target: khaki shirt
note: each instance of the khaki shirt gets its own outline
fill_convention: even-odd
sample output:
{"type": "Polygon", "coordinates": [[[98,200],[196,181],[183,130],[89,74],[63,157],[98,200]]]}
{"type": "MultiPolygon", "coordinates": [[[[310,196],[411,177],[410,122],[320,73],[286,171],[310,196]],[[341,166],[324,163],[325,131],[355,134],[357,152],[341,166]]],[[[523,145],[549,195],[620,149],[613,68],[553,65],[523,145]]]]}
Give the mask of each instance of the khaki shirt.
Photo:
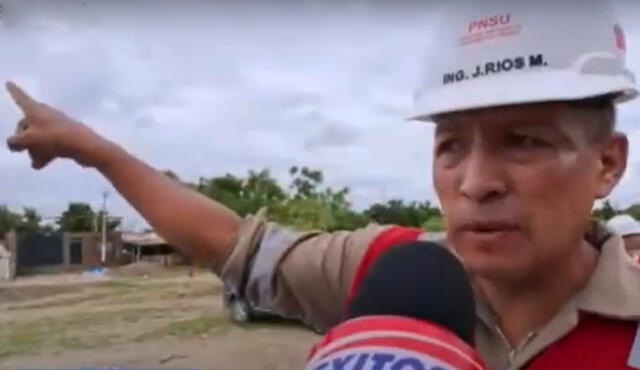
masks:
{"type": "MultiPolygon", "coordinates": [[[[325,331],[341,321],[350,287],[359,265],[373,239],[389,226],[372,225],[355,231],[327,233],[317,232],[300,232],[265,220],[264,212],[245,218],[235,241],[233,250],[223,267],[216,271],[225,283],[226,289],[232,293],[245,297],[254,308],[287,317],[299,319],[320,331],[325,331]]],[[[478,322],[476,336],[477,349],[490,369],[519,369],[543,350],[572,330],[578,324],[578,310],[613,318],[632,320],[640,320],[640,267],[625,250],[622,239],[599,226],[586,238],[593,244],[600,247],[600,254],[596,268],[590,280],[583,290],[577,294],[542,328],[531,334],[516,349],[511,347],[497,328],[496,321],[487,306],[480,298],[477,302],[478,322]]],[[[428,239],[430,235],[426,234],[419,239],[428,239]]]]}

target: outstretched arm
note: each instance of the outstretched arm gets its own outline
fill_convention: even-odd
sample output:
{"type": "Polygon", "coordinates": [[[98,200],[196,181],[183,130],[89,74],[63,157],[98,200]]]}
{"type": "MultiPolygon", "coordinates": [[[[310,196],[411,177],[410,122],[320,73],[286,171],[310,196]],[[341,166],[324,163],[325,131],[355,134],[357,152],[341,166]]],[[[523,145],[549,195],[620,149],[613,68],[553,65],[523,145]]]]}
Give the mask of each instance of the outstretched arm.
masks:
{"type": "Polygon", "coordinates": [[[83,166],[95,168],[105,176],[125,199],[148,221],[162,237],[200,262],[219,265],[223,263],[231,251],[232,243],[240,224],[239,216],[224,206],[178,183],[135,157],[116,144],[101,136],[85,125],[72,119],[61,112],[32,98],[13,83],[7,83],[7,89],[15,102],[23,112],[24,117],[19,123],[17,132],[6,141],[11,151],[28,151],[34,169],[41,169],[57,158],[69,158],[83,166]]]}

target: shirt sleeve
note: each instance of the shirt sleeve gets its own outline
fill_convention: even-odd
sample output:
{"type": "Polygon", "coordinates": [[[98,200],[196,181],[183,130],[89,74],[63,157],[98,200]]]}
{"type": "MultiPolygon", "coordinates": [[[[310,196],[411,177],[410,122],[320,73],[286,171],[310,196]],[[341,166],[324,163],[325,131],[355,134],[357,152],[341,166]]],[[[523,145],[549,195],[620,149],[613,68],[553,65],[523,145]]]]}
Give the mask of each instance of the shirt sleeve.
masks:
{"type": "Polygon", "coordinates": [[[227,294],[243,297],[254,309],[300,320],[320,331],[326,330],[341,320],[352,280],[371,242],[389,226],[373,225],[353,231],[328,232],[306,231],[298,231],[288,227],[268,222],[263,210],[256,215],[247,217],[241,226],[230,253],[223,266],[215,269],[224,282],[227,294]]]}

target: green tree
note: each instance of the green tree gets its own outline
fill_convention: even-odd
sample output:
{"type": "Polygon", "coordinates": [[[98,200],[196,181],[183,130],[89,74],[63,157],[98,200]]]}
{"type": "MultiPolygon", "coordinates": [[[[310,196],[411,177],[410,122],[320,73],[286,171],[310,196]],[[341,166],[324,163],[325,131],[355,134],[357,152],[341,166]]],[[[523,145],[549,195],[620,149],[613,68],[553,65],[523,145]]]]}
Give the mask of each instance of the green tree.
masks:
{"type": "Polygon", "coordinates": [[[366,225],[368,219],[364,215],[353,210],[348,200],[349,188],[344,188],[337,191],[331,188],[322,188],[324,177],[320,170],[315,170],[304,167],[292,167],[289,172],[291,178],[289,188],[292,192],[286,201],[280,204],[272,210],[271,215],[275,221],[301,229],[313,229],[330,231],[355,229],[366,225]]]}
{"type": "Polygon", "coordinates": [[[440,216],[433,216],[423,223],[421,226],[423,229],[428,231],[435,232],[443,231],[445,230],[445,226],[443,218],[440,216]]]}
{"type": "Polygon", "coordinates": [[[326,199],[330,205],[333,218],[331,223],[327,229],[328,231],[343,230],[352,230],[366,226],[369,222],[368,217],[364,214],[353,210],[351,204],[348,200],[349,190],[348,188],[344,188],[335,193],[332,189],[327,189],[325,192],[326,199]]]}
{"type": "Polygon", "coordinates": [[[232,209],[242,216],[256,212],[263,207],[271,207],[283,202],[286,198],[286,194],[267,169],[257,172],[251,170],[246,178],[242,178],[229,174],[221,177],[217,177],[209,179],[205,178],[201,178],[195,188],[203,194],[219,202],[232,209]]]}
{"type": "Polygon", "coordinates": [[[248,177],[244,182],[243,197],[250,199],[253,205],[257,206],[256,210],[264,205],[268,206],[282,201],[286,199],[286,195],[284,191],[277,182],[271,175],[269,171],[265,169],[259,172],[250,171],[248,177]]]}
{"type": "Polygon", "coordinates": [[[23,211],[19,225],[17,227],[17,231],[23,233],[37,233],[43,231],[41,226],[42,218],[39,214],[35,208],[25,207],[23,211]]]}
{"type": "Polygon", "coordinates": [[[625,213],[630,215],[635,218],[635,219],[640,220],[640,204],[633,204],[624,211],[625,213]]]}
{"type": "Polygon", "coordinates": [[[59,218],[58,223],[60,231],[71,232],[86,232],[94,230],[96,213],[95,213],[89,204],[78,202],[72,202],[59,218]]]}
{"type": "Polygon", "coordinates": [[[392,224],[411,227],[423,227],[430,219],[441,220],[441,211],[436,207],[432,206],[430,202],[416,202],[406,203],[401,200],[393,199],[385,203],[376,203],[364,212],[372,220],[380,224],[392,224]]]}
{"type": "Polygon", "coordinates": [[[5,204],[0,207],[0,236],[1,236],[8,232],[12,230],[16,230],[21,222],[21,215],[10,210],[5,204]]]}
{"type": "MultiPolygon", "coordinates": [[[[256,212],[266,206],[269,218],[277,222],[301,229],[312,229],[332,231],[337,230],[350,230],[365,226],[371,220],[381,223],[388,223],[419,227],[431,220],[432,225],[442,225],[440,210],[427,202],[417,202],[407,203],[397,200],[372,206],[367,212],[362,213],[353,209],[349,199],[350,192],[349,188],[335,189],[324,185],[324,175],[322,171],[303,166],[294,166],[289,169],[290,180],[287,186],[281,186],[268,170],[250,171],[245,177],[229,174],[211,178],[201,177],[196,184],[183,183],[230,208],[242,216],[256,212]]],[[[178,180],[172,171],[164,171],[169,177],[178,180]]]]}
{"type": "Polygon", "coordinates": [[[290,168],[289,172],[292,177],[290,187],[293,191],[293,197],[299,199],[305,199],[319,195],[317,194],[319,186],[323,183],[324,178],[323,173],[319,170],[313,170],[306,167],[299,168],[295,166],[290,168]]]}
{"type": "MultiPolygon", "coordinates": [[[[107,223],[106,227],[108,231],[112,231],[116,229],[121,225],[122,219],[120,218],[116,218],[112,217],[107,214],[107,223]]],[[[93,227],[92,230],[95,230],[100,231],[102,226],[102,220],[104,216],[104,212],[102,210],[95,213],[94,214],[96,224],[94,229],[93,227]]]]}
{"type": "Polygon", "coordinates": [[[593,211],[592,216],[602,221],[608,221],[616,215],[620,213],[620,212],[617,208],[613,206],[609,200],[605,200],[600,208],[597,208],[593,211]]]}

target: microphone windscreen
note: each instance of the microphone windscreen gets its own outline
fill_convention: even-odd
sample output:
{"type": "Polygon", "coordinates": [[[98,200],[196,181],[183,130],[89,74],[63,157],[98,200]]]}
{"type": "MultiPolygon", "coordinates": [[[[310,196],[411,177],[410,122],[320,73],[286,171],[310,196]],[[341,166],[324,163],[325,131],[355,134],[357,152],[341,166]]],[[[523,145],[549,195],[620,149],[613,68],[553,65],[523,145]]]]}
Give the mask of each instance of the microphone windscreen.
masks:
{"type": "Polygon", "coordinates": [[[469,344],[473,344],[475,321],[475,302],[468,276],[460,261],[444,247],[430,242],[413,242],[395,246],[381,255],[374,263],[365,276],[348,309],[347,319],[367,316],[386,315],[402,316],[430,322],[449,330],[469,344]]]}

